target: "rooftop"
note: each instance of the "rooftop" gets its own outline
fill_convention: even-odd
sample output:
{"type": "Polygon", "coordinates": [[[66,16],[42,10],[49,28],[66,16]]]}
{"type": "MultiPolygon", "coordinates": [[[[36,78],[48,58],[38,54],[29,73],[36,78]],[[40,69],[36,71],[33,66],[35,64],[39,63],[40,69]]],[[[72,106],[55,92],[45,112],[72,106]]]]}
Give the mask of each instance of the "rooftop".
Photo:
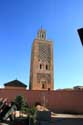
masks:
{"type": "Polygon", "coordinates": [[[14,80],[12,81],[11,81],[7,83],[4,84],[4,86],[8,86],[17,87],[25,87],[26,89],[27,85],[26,85],[20,81],[18,80],[14,80]]]}

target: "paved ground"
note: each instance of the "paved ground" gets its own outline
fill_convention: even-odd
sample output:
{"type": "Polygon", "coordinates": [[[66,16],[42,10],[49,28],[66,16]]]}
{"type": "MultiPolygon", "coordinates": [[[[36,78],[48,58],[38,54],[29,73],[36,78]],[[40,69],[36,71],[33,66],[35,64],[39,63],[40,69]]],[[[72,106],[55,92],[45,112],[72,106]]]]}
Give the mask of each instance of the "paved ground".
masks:
{"type": "MultiPolygon", "coordinates": [[[[53,116],[51,122],[49,123],[45,123],[46,124],[45,125],[49,125],[47,124],[52,125],[83,125],[83,115],[77,115],[63,114],[57,114],[53,116]]],[[[29,123],[28,119],[16,119],[15,121],[9,124],[5,123],[0,123],[0,125],[30,125],[27,123],[29,123]]],[[[43,124],[41,125],[44,125],[44,122],[43,124]]],[[[34,124],[29,124],[32,125],[34,124]]]]}
{"type": "Polygon", "coordinates": [[[0,123],[0,125],[9,125],[5,123],[4,123],[0,123]]]}
{"type": "Polygon", "coordinates": [[[83,118],[83,115],[78,115],[66,114],[54,114],[56,115],[52,115],[52,117],[57,118],[83,118]]]}

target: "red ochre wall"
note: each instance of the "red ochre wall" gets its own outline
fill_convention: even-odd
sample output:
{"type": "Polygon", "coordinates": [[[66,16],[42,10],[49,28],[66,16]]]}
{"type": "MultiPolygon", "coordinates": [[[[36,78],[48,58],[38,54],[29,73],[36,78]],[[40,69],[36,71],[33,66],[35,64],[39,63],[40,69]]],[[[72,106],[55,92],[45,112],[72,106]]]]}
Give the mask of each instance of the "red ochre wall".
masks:
{"type": "Polygon", "coordinates": [[[45,104],[47,108],[51,109],[57,112],[70,113],[70,112],[75,113],[83,113],[83,90],[63,90],[47,91],[32,90],[20,89],[9,89],[5,88],[7,89],[0,89],[0,97],[6,98],[6,96],[9,100],[10,101],[14,100],[16,97],[16,96],[20,95],[24,96],[25,99],[31,107],[33,105],[37,102],[40,102],[41,104],[45,104]]]}

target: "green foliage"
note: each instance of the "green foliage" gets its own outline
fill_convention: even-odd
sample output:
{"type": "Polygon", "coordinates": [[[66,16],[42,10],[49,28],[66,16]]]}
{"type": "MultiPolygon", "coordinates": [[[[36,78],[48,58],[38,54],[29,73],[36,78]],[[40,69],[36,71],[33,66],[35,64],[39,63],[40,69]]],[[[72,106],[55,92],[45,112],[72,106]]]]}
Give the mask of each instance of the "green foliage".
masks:
{"type": "Polygon", "coordinates": [[[33,105],[31,108],[28,108],[28,114],[29,116],[33,116],[35,113],[36,109],[33,105]]]}
{"type": "Polygon", "coordinates": [[[28,114],[26,115],[33,118],[36,111],[36,110],[35,106],[29,107],[28,104],[27,104],[22,96],[17,96],[15,100],[14,101],[17,106],[17,110],[21,111],[21,113],[23,113],[28,114]]]}
{"type": "Polygon", "coordinates": [[[22,111],[24,110],[22,109],[26,110],[24,109],[28,107],[28,106],[25,102],[24,98],[23,97],[19,95],[19,96],[16,97],[15,102],[17,106],[17,110],[22,111]]]}
{"type": "Polygon", "coordinates": [[[22,112],[27,114],[29,107],[27,103],[25,103],[23,107],[21,109],[22,112]]]}

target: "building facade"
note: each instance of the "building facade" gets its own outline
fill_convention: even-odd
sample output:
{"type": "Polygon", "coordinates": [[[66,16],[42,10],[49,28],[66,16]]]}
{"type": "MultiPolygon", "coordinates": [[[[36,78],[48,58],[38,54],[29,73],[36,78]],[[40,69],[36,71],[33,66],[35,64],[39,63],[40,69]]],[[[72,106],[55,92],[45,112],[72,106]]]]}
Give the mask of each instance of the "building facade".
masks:
{"type": "Polygon", "coordinates": [[[32,90],[53,90],[54,86],[54,82],[53,77],[54,76],[53,71],[53,45],[52,41],[47,40],[46,37],[46,31],[42,29],[40,29],[37,34],[37,36],[33,42],[31,56],[31,61],[30,74],[30,78],[29,89],[32,90]]]}

